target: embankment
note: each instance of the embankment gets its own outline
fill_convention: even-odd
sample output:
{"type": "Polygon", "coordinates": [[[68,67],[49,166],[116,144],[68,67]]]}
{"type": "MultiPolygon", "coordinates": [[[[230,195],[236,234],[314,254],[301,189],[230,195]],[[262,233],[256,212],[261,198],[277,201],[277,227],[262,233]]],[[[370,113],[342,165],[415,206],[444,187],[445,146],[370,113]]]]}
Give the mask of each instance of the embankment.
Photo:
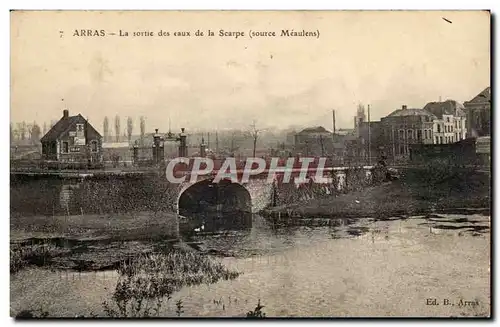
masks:
{"type": "Polygon", "coordinates": [[[426,214],[432,212],[465,213],[479,209],[483,212],[489,212],[490,202],[490,174],[473,169],[462,168],[430,167],[404,170],[400,180],[367,187],[344,194],[339,194],[297,202],[263,210],[262,214],[267,217],[310,218],[314,217],[337,218],[387,217],[394,216],[426,214]]]}

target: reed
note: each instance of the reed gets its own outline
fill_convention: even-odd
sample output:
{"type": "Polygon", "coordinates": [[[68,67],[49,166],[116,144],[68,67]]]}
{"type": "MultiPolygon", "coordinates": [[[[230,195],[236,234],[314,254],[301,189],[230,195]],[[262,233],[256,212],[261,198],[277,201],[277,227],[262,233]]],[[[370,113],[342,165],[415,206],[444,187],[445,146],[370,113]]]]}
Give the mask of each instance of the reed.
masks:
{"type": "Polygon", "coordinates": [[[52,258],[56,257],[66,252],[67,250],[56,246],[50,243],[40,243],[42,244],[20,245],[11,245],[10,252],[10,273],[15,273],[24,268],[30,265],[42,266],[49,265],[51,262],[52,258]]]}
{"type": "Polygon", "coordinates": [[[220,280],[227,280],[236,278],[240,273],[228,270],[221,263],[210,257],[191,252],[179,251],[173,251],[168,253],[142,255],[127,262],[122,263],[118,269],[119,277],[112,298],[112,303],[104,302],[103,305],[106,315],[112,317],[147,317],[158,316],[165,300],[170,300],[172,294],[184,286],[215,283],[220,280]]]}

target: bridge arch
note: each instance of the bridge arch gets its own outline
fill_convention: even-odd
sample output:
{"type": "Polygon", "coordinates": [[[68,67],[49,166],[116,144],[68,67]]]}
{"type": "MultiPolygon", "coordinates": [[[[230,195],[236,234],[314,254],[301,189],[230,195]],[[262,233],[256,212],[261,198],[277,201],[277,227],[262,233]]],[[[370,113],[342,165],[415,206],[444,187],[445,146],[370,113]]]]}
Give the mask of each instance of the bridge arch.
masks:
{"type": "Polygon", "coordinates": [[[199,213],[222,212],[252,212],[252,198],[250,193],[244,185],[237,183],[233,183],[228,179],[224,179],[214,184],[212,177],[192,184],[184,185],[181,189],[177,201],[177,209],[179,214],[186,215],[199,213]]]}

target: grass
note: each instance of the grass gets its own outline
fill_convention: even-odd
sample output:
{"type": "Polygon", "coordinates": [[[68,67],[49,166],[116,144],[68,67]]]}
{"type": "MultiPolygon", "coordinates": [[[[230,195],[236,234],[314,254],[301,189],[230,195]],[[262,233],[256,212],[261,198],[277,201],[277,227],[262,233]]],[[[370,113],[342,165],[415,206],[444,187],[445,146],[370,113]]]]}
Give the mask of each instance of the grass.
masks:
{"type": "Polygon", "coordinates": [[[430,166],[406,171],[400,180],[392,182],[387,182],[380,185],[368,186],[363,189],[344,194],[312,199],[281,206],[264,211],[262,214],[273,217],[303,218],[318,217],[341,218],[380,217],[407,215],[412,215],[450,209],[467,208],[488,208],[490,204],[490,175],[467,168],[445,167],[430,166]]]}
{"type": "MultiPolygon", "coordinates": [[[[105,314],[110,317],[125,317],[129,318],[158,316],[165,300],[170,300],[172,294],[184,286],[215,283],[220,280],[227,280],[237,278],[239,273],[225,268],[221,263],[210,257],[191,252],[179,251],[173,251],[166,254],[153,254],[143,255],[133,259],[129,262],[125,262],[118,268],[119,278],[112,297],[112,302],[103,302],[105,314]]],[[[182,302],[176,302],[176,313],[179,317],[182,312],[182,302]]]]}
{"type": "Polygon", "coordinates": [[[24,268],[30,265],[43,266],[49,265],[52,258],[59,256],[67,252],[67,250],[61,248],[49,243],[41,243],[43,244],[19,245],[21,246],[11,245],[10,254],[10,273],[15,273],[24,268]]]}
{"type": "Polygon", "coordinates": [[[266,316],[266,314],[261,310],[265,307],[261,305],[260,298],[256,307],[254,310],[247,312],[246,317],[249,318],[265,318],[266,316]]]}

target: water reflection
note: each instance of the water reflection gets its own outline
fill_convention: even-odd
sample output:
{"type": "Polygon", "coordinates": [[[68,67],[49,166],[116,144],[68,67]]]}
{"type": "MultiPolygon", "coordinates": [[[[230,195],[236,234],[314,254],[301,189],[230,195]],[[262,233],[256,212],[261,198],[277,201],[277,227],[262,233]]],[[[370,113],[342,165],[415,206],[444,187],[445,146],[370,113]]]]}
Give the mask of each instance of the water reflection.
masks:
{"type": "Polygon", "coordinates": [[[186,237],[190,237],[196,234],[198,235],[203,234],[216,234],[234,231],[246,231],[252,229],[252,213],[242,211],[229,213],[216,212],[210,211],[211,212],[192,213],[186,216],[180,216],[179,227],[181,236],[186,237]]]}
{"type": "MultiPolygon", "coordinates": [[[[231,219],[208,222],[209,217],[204,216],[206,227],[205,232],[193,233],[188,237],[198,244],[199,250],[218,255],[227,267],[244,273],[234,281],[220,281],[216,284],[186,287],[174,294],[171,303],[183,300],[185,316],[240,316],[253,309],[260,298],[268,316],[438,316],[480,315],[489,313],[489,265],[490,257],[489,216],[437,215],[430,217],[410,217],[406,219],[373,219],[341,220],[334,224],[319,227],[277,224],[258,215],[253,215],[250,223],[238,224],[238,215],[231,219]],[[426,298],[438,296],[446,298],[477,299],[481,305],[476,308],[433,307],[425,305],[426,298]]],[[[110,294],[103,290],[103,285],[112,290],[115,277],[104,279],[56,282],[54,277],[43,272],[46,283],[39,283],[39,276],[25,276],[15,285],[11,295],[14,308],[22,307],[25,303],[42,297],[33,297],[32,292],[43,292],[43,298],[55,299],[51,305],[64,312],[81,312],[89,306],[98,314],[100,302],[110,294]],[[40,288],[26,289],[23,285],[30,285],[30,278],[36,278],[40,288]],[[67,300],[76,296],[86,298],[86,307],[82,308],[82,302],[67,300]]],[[[164,315],[173,315],[174,308],[165,308],[164,315]]]]}

